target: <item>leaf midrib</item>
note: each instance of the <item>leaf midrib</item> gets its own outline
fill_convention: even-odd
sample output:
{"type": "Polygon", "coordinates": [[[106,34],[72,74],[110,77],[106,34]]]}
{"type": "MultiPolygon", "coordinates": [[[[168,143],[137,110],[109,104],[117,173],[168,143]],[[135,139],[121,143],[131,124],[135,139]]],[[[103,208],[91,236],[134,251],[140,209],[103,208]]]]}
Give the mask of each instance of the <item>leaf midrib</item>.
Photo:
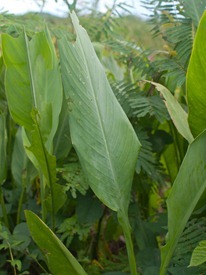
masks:
{"type": "MultiPolygon", "coordinates": [[[[91,88],[92,94],[94,99],[96,110],[97,108],[97,114],[99,122],[100,127],[102,132],[104,142],[106,150],[106,154],[108,155],[109,164],[113,179],[117,186],[118,187],[118,183],[114,170],[113,165],[111,161],[111,157],[110,155],[108,143],[106,137],[106,135],[103,124],[103,120],[101,117],[100,111],[97,100],[96,99],[95,92],[93,88],[92,81],[89,68],[88,67],[86,59],[82,45],[81,40],[78,34],[78,30],[77,30],[75,22],[73,21],[77,35],[76,45],[79,41],[80,50],[81,50],[84,62],[88,76],[87,82],[88,81],[90,82],[88,83],[91,88]]],[[[79,24],[79,28],[83,28],[80,26],[79,24]]],[[[119,187],[118,189],[117,187],[117,191],[119,191],[119,187]]]]}

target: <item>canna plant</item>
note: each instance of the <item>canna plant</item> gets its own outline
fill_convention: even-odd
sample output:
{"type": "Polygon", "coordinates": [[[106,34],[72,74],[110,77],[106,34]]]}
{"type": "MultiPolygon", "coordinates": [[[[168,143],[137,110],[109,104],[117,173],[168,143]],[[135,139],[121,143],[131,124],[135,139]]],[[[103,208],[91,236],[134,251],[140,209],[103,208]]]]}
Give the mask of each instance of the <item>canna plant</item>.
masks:
{"type": "MultiPolygon", "coordinates": [[[[33,209],[24,211],[31,236],[44,255],[49,271],[54,274],[86,274],[85,261],[77,252],[77,257],[84,266],[85,271],[61,241],[75,229],[66,229],[69,209],[75,213],[69,222],[77,220],[81,210],[92,195],[85,195],[88,185],[104,206],[98,201],[99,217],[97,237],[103,232],[108,219],[109,227],[114,222],[108,214],[108,208],[117,213],[117,220],[123,231],[127,250],[131,274],[137,274],[136,263],[141,273],[164,274],[168,271],[180,275],[175,267],[174,256],[179,247],[179,243],[186,232],[194,230],[193,212],[204,204],[205,177],[204,86],[204,51],[205,43],[201,40],[204,35],[205,17],[204,13],[198,29],[187,75],[187,106],[184,100],[184,80],[193,39],[204,4],[199,0],[194,13],[185,1],[177,1],[182,3],[181,10],[175,1],[149,1],[151,5],[160,2],[155,8],[154,18],[160,11],[168,8],[168,12],[162,12],[160,24],[167,41],[172,33],[174,37],[185,30],[190,34],[187,41],[178,36],[174,48],[168,50],[167,57],[154,58],[157,54],[147,53],[135,44],[122,41],[111,26],[118,26],[114,17],[105,26],[103,37],[98,27],[94,37],[98,43],[92,44],[84,28],[80,25],[75,13],[71,14],[72,22],[76,35],[76,42],[73,41],[74,34],[63,31],[57,34],[58,39],[57,50],[59,61],[47,27],[40,33],[8,31],[14,35],[2,34],[2,45],[1,74],[5,74],[5,88],[0,81],[0,126],[0,161],[3,168],[0,172],[2,221],[11,232],[14,226],[11,220],[14,213],[8,208],[8,196],[4,195],[4,186],[8,184],[10,159],[12,176],[19,191],[17,207],[16,222],[21,229],[22,213],[22,209],[33,209]],[[151,190],[155,189],[156,195],[167,187],[168,177],[173,184],[167,201],[168,209],[168,233],[165,246],[161,248],[161,267],[159,272],[159,261],[151,266],[148,257],[153,258],[152,250],[157,250],[159,241],[154,241],[154,237],[159,236],[153,228],[154,223],[148,220],[158,219],[162,210],[156,201],[154,206],[158,208],[154,217],[149,214],[148,203],[153,194],[151,190]],[[26,200],[37,187],[35,199],[39,204],[34,210],[26,200]],[[2,89],[5,89],[9,112],[5,112],[5,100],[2,96],[2,89]],[[8,121],[13,125],[14,146],[10,148],[12,139],[8,121]],[[135,250],[133,246],[130,223],[134,231],[135,241],[135,250]],[[155,144],[155,138],[161,140],[160,149],[155,144]],[[146,79],[153,80],[135,84],[136,80],[146,79]],[[105,67],[112,85],[110,86],[104,71],[105,67]],[[68,192],[69,184],[73,187],[70,196],[68,192]],[[70,184],[64,181],[75,180],[75,185],[70,184]],[[71,200],[71,196],[77,196],[77,207],[75,200],[71,200]],[[158,91],[164,99],[166,108],[161,100],[158,91]],[[174,67],[167,68],[165,60],[174,67]],[[169,142],[165,141],[171,135],[173,139],[169,142]],[[136,174],[132,186],[132,179],[136,169],[136,174]],[[79,199],[78,191],[85,199],[79,199]],[[102,37],[109,39],[101,43],[102,37]],[[94,47],[101,61],[100,63],[95,52],[94,47]],[[169,92],[174,88],[174,96],[169,92]],[[75,163],[70,162],[74,155],[75,163]],[[117,103],[114,93],[122,107],[117,103]],[[143,266],[146,256],[148,262],[143,266]],[[138,158],[141,141],[142,147],[138,158]],[[175,6],[176,14],[172,13],[175,6]],[[173,162],[166,161],[167,157],[173,162]],[[130,224],[128,216],[129,207],[130,224]],[[169,119],[169,114],[174,124],[169,119]],[[165,165],[162,169],[161,162],[165,165]],[[110,58],[111,53],[115,55],[110,58]],[[164,3],[169,2],[169,6],[164,3]]],[[[190,267],[205,262],[200,253],[204,252],[204,239],[194,252],[190,267]]],[[[195,236],[205,230],[201,220],[197,222],[199,231],[195,231],[195,236]]],[[[92,259],[99,260],[97,247],[92,259]]],[[[19,239],[13,241],[14,253],[19,239]]],[[[191,0],[190,3],[192,8],[195,2],[191,0]]],[[[161,227],[159,221],[154,225],[161,227]]],[[[88,269],[88,274],[95,272],[88,269]]],[[[47,271],[44,265],[41,270],[47,271]]]]}
{"type": "Polygon", "coordinates": [[[2,34],[2,45],[3,57],[6,69],[5,76],[5,83],[7,100],[10,113],[14,121],[18,124],[23,127],[23,140],[28,156],[36,168],[39,172],[41,187],[42,219],[45,220],[47,215],[48,209],[46,209],[45,201],[51,192],[51,213],[53,228],[55,227],[55,220],[54,216],[58,206],[55,205],[54,198],[55,194],[54,190],[57,189],[56,180],[56,163],[55,158],[52,154],[53,148],[53,139],[58,126],[58,120],[61,109],[62,101],[62,89],[59,69],[52,42],[47,29],[37,34],[30,41],[24,32],[19,38],[14,38],[6,34],[2,34]]]}
{"type": "Polygon", "coordinates": [[[107,207],[117,212],[119,222],[122,227],[125,237],[130,265],[131,273],[136,275],[136,262],[134,254],[128,217],[128,210],[132,179],[137,159],[138,152],[140,148],[140,144],[136,135],[129,121],[121,108],[114,95],[106,78],[105,73],[98,59],[86,32],[79,24],[78,18],[72,12],[71,17],[77,36],[75,44],[68,43],[67,38],[62,38],[59,43],[60,58],[65,96],[67,101],[70,114],[69,118],[72,144],[76,150],[89,184],[96,195],[107,207]]]}
{"type": "MultiPolygon", "coordinates": [[[[51,213],[51,225],[54,231],[56,226],[55,215],[64,202],[63,186],[56,183],[56,160],[53,154],[53,146],[58,153],[58,145],[54,144],[54,140],[57,129],[60,129],[59,116],[62,108],[64,118],[69,120],[72,143],[78,156],[88,183],[95,194],[104,204],[112,210],[117,212],[118,220],[124,233],[131,273],[137,275],[136,262],[131,235],[131,230],[128,217],[128,211],[132,181],[138,154],[141,145],[129,121],[114,95],[105,74],[104,70],[97,57],[86,31],[80,25],[75,13],[71,13],[72,20],[77,36],[77,40],[74,45],[64,37],[58,42],[61,65],[61,70],[67,107],[62,101],[62,88],[58,63],[48,29],[36,34],[30,40],[24,32],[16,38],[6,34],[2,34],[2,49],[5,68],[5,87],[9,111],[13,119],[23,129],[17,133],[22,139],[26,154],[37,170],[40,181],[40,194],[42,221],[30,212],[25,212],[29,229],[34,240],[45,255],[49,269],[55,274],[64,274],[60,266],[64,266],[66,272],[71,272],[75,274],[84,274],[85,272],[63,245],[44,224],[48,219],[48,214],[51,213]],[[43,241],[46,235],[48,239],[48,243],[43,241]],[[63,262],[58,261],[61,257],[63,262]]],[[[25,185],[22,185],[22,196],[24,193],[25,185]]],[[[72,144],[68,141],[68,151],[72,144]]],[[[22,197],[18,208],[21,209],[22,197]]],[[[16,220],[19,222],[19,215],[16,220]]],[[[59,141],[57,137],[55,141],[59,141]]]]}

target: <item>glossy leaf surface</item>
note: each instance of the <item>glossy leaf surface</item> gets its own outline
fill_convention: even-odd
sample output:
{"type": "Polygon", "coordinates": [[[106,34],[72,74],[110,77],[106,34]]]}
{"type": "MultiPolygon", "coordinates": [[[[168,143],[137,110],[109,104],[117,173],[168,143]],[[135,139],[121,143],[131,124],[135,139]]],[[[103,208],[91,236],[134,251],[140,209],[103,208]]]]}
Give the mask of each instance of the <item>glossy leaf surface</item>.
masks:
{"type": "Polygon", "coordinates": [[[28,227],[32,237],[35,242],[41,250],[45,256],[49,268],[52,274],[59,275],[65,275],[69,274],[78,275],[86,275],[86,273],[81,266],[74,257],[69,251],[57,237],[37,215],[30,211],[26,210],[25,213],[28,227]]]}

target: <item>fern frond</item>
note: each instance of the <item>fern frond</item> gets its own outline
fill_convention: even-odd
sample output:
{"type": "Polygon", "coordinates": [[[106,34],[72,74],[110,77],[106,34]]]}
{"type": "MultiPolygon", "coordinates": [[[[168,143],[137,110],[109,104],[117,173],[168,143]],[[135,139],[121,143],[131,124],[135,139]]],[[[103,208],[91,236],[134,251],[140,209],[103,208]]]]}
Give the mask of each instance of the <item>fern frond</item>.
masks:
{"type": "Polygon", "coordinates": [[[192,268],[188,268],[188,266],[190,262],[191,255],[194,249],[198,244],[200,241],[206,238],[206,220],[205,216],[200,218],[195,218],[189,221],[184,231],[181,236],[174,254],[172,261],[172,266],[174,266],[169,269],[174,272],[174,270],[178,269],[178,270],[182,269],[182,274],[202,274],[201,272],[205,271],[206,265],[206,264],[204,264],[198,267],[192,268]],[[187,271],[189,273],[184,273],[187,271]]]}
{"type": "Polygon", "coordinates": [[[159,95],[157,95],[145,96],[142,92],[138,94],[130,100],[131,106],[131,107],[133,110],[133,116],[135,116],[139,118],[144,117],[147,115],[151,116],[149,117],[153,116],[161,123],[162,123],[166,120],[169,120],[169,115],[165,106],[165,105],[159,95]]]}
{"type": "Polygon", "coordinates": [[[189,60],[191,53],[193,42],[194,35],[200,18],[206,6],[206,1],[197,0],[183,0],[175,1],[169,0],[165,1],[161,0],[149,0],[147,1],[141,1],[144,7],[151,11],[150,18],[150,22],[153,26],[152,31],[155,36],[159,35],[163,38],[168,45],[171,50],[169,50],[168,60],[166,62],[166,57],[163,57],[164,63],[159,60],[158,59],[159,63],[153,64],[163,76],[171,76],[177,79],[177,86],[182,86],[185,81],[185,77],[189,60]]]}
{"type": "Polygon", "coordinates": [[[131,118],[133,115],[133,110],[131,106],[131,99],[136,96],[138,89],[134,84],[130,83],[126,83],[123,81],[119,82],[115,82],[111,83],[112,88],[115,95],[121,106],[128,117],[131,118]]]}
{"type": "Polygon", "coordinates": [[[142,172],[151,178],[154,183],[154,181],[158,183],[164,182],[163,181],[163,171],[161,165],[155,155],[152,144],[149,139],[149,137],[146,131],[142,129],[139,125],[138,127],[134,127],[140,141],[142,145],[139,155],[136,167],[136,173],[139,174],[142,172]]]}

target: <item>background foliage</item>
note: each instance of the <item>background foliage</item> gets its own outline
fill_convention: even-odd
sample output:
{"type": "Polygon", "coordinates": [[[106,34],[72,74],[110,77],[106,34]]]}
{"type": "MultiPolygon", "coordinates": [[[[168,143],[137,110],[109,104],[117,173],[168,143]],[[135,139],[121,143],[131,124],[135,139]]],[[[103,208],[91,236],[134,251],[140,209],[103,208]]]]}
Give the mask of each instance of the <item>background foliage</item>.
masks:
{"type": "MultiPolygon", "coordinates": [[[[63,42],[59,42],[61,38],[71,44],[76,40],[72,25],[68,19],[59,19],[46,14],[32,14],[16,17],[5,13],[1,15],[0,99],[0,205],[0,266],[1,274],[48,274],[52,267],[48,264],[49,255],[46,262],[41,246],[42,241],[34,237],[34,233],[29,232],[24,211],[28,209],[33,211],[47,224],[83,267],[87,274],[130,274],[123,231],[119,224],[118,210],[110,206],[111,201],[99,200],[100,196],[93,185],[89,184],[85,171],[90,169],[83,165],[81,158],[90,161],[91,157],[81,156],[71,142],[70,132],[76,125],[70,116],[67,107],[68,100],[64,80],[63,76],[63,88],[60,78],[55,84],[53,75],[59,75],[59,57],[64,51],[63,42]],[[40,47],[47,62],[43,71],[53,66],[55,70],[44,75],[41,71],[34,77],[36,85],[32,93],[39,89],[37,105],[29,98],[25,99],[30,107],[26,122],[15,116],[15,108],[22,109],[23,102],[16,104],[17,99],[13,97],[20,86],[16,81],[22,77],[22,59],[24,64],[34,44],[40,47]],[[12,83],[9,79],[10,61],[12,53],[20,65],[19,74],[12,83]],[[55,107],[56,111],[54,118],[59,118],[59,122],[51,119],[51,105],[57,104],[59,98],[59,108],[55,107]],[[47,96],[42,100],[41,88],[48,82],[52,86],[47,86],[47,96]],[[50,89],[59,89],[57,97],[49,98],[50,89]],[[39,120],[38,113],[44,117],[44,124],[39,120]],[[38,249],[31,236],[41,249],[38,249]]],[[[193,138],[190,128],[195,137],[205,129],[204,122],[199,121],[192,112],[192,97],[196,96],[188,92],[191,86],[196,53],[190,58],[199,22],[206,6],[206,2],[194,0],[164,1],[140,1],[151,13],[145,21],[128,13],[126,4],[115,4],[103,14],[95,8],[99,1],[95,1],[92,10],[86,6],[77,6],[78,1],[66,2],[69,8],[76,11],[79,16],[81,24],[87,31],[97,55],[104,68],[114,95],[119,102],[142,146],[135,167],[131,193],[128,197],[129,208],[128,213],[132,234],[137,271],[141,274],[160,274],[161,249],[165,242],[165,236],[172,216],[166,206],[166,198],[174,199],[173,194],[181,194],[177,189],[187,176],[191,184],[198,182],[203,194],[188,212],[188,219],[179,234],[179,238],[165,270],[171,274],[202,274],[205,270],[204,260],[196,260],[194,267],[188,267],[192,253],[199,242],[205,240],[205,211],[204,188],[198,168],[205,161],[203,144],[205,139],[204,133],[192,144],[193,138]],[[182,134],[182,126],[177,119],[185,115],[186,135],[182,134]],[[193,182],[187,173],[189,167],[194,167],[193,182]],[[203,154],[201,159],[196,153],[197,149],[203,154]],[[188,108],[190,112],[189,125],[187,121],[188,108]],[[178,109],[181,115],[172,116],[178,109]],[[171,98],[166,97],[169,89],[171,98]],[[162,99],[162,95],[166,101],[166,107],[162,99]],[[196,166],[189,164],[195,160],[196,166]],[[144,80],[161,84],[160,86],[144,80]],[[175,111],[171,112],[174,103],[175,111]],[[87,9],[87,14],[82,12],[87,9]],[[187,76],[189,62],[189,72],[187,76]]],[[[32,66],[38,63],[42,68],[42,60],[37,61],[34,53],[30,74],[26,76],[25,84],[31,82],[32,66]]],[[[27,223],[36,217],[26,211],[27,223]]],[[[64,250],[57,240],[50,236],[60,251],[64,250]]],[[[204,56],[204,47],[195,46],[201,51],[198,56],[204,56]]],[[[198,35],[196,42],[200,45],[203,33],[198,35]]],[[[47,230],[43,223],[36,218],[43,231],[47,230]]],[[[63,73],[66,54],[60,64],[63,73]]],[[[69,85],[75,85],[78,81],[71,78],[69,85]]],[[[169,241],[162,251],[162,258],[168,246],[169,241]]],[[[197,79],[195,89],[201,81],[197,79]]],[[[80,106],[79,113],[85,108],[80,106]]],[[[201,175],[205,175],[203,166],[201,175]]],[[[71,258],[68,253],[66,261],[71,258]]],[[[108,116],[108,126],[111,121],[108,116]]],[[[69,105],[73,109],[71,101],[69,105]]]]}

